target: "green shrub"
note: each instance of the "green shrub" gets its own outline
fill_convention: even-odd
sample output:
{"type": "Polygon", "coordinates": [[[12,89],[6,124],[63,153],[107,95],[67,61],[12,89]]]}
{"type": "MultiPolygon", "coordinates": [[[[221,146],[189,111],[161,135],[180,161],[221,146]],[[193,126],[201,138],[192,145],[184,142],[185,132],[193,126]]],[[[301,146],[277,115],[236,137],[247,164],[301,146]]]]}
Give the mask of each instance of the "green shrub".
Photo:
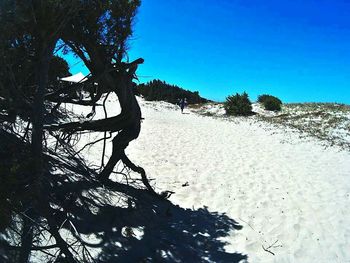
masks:
{"type": "Polygon", "coordinates": [[[273,99],[277,101],[281,104],[282,104],[282,101],[278,98],[274,96],[265,94],[261,95],[259,95],[258,98],[258,102],[260,103],[264,103],[265,100],[269,99],[273,99]]]}
{"type": "Polygon", "coordinates": [[[265,110],[276,111],[280,111],[281,109],[282,101],[278,98],[277,97],[265,94],[258,96],[258,102],[263,104],[265,109],[265,110]]]}
{"type": "Polygon", "coordinates": [[[267,98],[269,99],[266,99],[263,103],[265,110],[274,111],[280,111],[281,109],[281,104],[278,100],[271,98],[267,98]]]}
{"type": "Polygon", "coordinates": [[[251,115],[252,113],[252,106],[250,101],[246,92],[242,94],[235,93],[237,94],[229,96],[226,98],[226,102],[224,103],[224,107],[227,115],[244,116],[251,115]]]}

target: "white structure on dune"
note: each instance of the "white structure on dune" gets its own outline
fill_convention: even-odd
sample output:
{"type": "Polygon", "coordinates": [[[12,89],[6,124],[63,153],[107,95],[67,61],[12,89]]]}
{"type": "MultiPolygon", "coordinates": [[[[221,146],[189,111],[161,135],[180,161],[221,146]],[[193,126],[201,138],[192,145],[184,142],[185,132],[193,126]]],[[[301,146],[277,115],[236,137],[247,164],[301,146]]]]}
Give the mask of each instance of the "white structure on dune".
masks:
{"type": "MultiPolygon", "coordinates": [[[[66,77],[58,79],[65,82],[74,83],[81,83],[85,82],[88,78],[80,72],[79,73],[66,77]]],[[[83,87],[82,87],[77,90],[77,95],[79,98],[79,100],[82,100],[84,96],[83,95],[83,87]]]]}
{"type": "Polygon", "coordinates": [[[74,75],[62,78],[59,79],[62,81],[64,81],[74,83],[81,83],[86,81],[87,80],[86,76],[85,76],[80,72],[74,75]]]}

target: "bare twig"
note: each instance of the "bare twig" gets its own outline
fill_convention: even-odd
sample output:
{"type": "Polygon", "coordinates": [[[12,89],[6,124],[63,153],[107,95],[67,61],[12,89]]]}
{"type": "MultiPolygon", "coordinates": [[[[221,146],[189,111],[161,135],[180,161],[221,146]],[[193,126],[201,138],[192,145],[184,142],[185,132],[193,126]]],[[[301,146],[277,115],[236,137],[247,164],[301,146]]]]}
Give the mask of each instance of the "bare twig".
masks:
{"type": "Polygon", "coordinates": [[[267,250],[271,247],[265,248],[262,244],[262,248],[265,249],[263,250],[273,255],[276,255],[274,253],[269,250],[267,250]]]}
{"type": "MultiPolygon", "coordinates": [[[[104,135],[103,147],[101,163],[101,168],[104,168],[104,161],[106,145],[107,134],[107,130],[106,132],[105,130],[104,135]]],[[[110,93],[109,91],[105,97],[103,102],[103,106],[105,117],[105,119],[108,118],[106,107],[106,102],[108,97],[110,93]]]]}
{"type": "Polygon", "coordinates": [[[274,255],[276,254],[269,250],[271,248],[281,247],[281,245],[274,245],[278,242],[278,238],[274,243],[270,245],[266,248],[262,245],[262,247],[264,250],[265,251],[273,255],[274,255]]]}

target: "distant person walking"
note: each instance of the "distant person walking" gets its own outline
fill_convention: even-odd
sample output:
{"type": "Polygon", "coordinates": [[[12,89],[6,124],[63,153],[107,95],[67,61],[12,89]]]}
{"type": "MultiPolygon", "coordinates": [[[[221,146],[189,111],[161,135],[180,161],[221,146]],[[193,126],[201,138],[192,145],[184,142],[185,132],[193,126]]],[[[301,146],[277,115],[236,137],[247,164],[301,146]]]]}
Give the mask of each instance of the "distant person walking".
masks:
{"type": "Polygon", "coordinates": [[[182,98],[179,103],[179,105],[181,109],[181,112],[182,114],[184,109],[187,105],[187,99],[186,98],[182,98]]]}

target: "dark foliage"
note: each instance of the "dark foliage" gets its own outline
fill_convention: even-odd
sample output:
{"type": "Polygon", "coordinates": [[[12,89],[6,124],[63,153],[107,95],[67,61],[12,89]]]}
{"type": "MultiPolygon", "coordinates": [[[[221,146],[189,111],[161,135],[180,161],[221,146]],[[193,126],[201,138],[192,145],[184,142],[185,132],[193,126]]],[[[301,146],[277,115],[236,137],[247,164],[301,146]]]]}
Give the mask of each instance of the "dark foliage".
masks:
{"type": "Polygon", "coordinates": [[[279,102],[281,105],[282,103],[282,101],[278,98],[274,96],[266,94],[263,94],[258,96],[258,100],[256,100],[260,103],[262,103],[267,99],[272,98],[279,102]]]}
{"type": "Polygon", "coordinates": [[[31,183],[32,178],[31,174],[33,161],[30,155],[30,151],[29,147],[15,136],[0,130],[0,136],[1,140],[0,147],[0,156],[1,160],[0,165],[0,231],[2,231],[10,224],[11,218],[13,215],[13,209],[17,210],[22,205],[21,202],[31,202],[32,194],[30,187],[28,187],[31,183]]]}
{"type": "Polygon", "coordinates": [[[265,94],[258,96],[258,102],[263,104],[265,109],[267,110],[274,111],[280,111],[281,109],[282,101],[278,98],[274,96],[265,94]]]}
{"type": "Polygon", "coordinates": [[[139,84],[137,87],[137,92],[143,96],[146,100],[153,101],[166,101],[175,104],[177,104],[181,98],[187,98],[187,102],[190,104],[204,103],[209,101],[208,100],[200,96],[198,91],[192,92],[179,87],[175,85],[170,85],[163,81],[159,80],[153,80],[145,84],[139,84]]]}
{"type": "Polygon", "coordinates": [[[49,69],[49,73],[48,71],[49,77],[49,83],[56,84],[56,82],[58,79],[59,78],[66,77],[71,75],[69,71],[69,67],[67,62],[62,58],[57,56],[53,56],[51,59],[49,69]]]}
{"type": "Polygon", "coordinates": [[[252,106],[247,93],[245,92],[241,94],[236,93],[235,95],[227,96],[225,104],[224,102],[224,107],[227,115],[242,116],[247,116],[252,114],[252,106]]]}
{"type": "Polygon", "coordinates": [[[263,102],[263,104],[265,109],[271,111],[280,111],[281,109],[281,103],[279,103],[279,101],[273,98],[269,98],[267,99],[263,102]]]}

